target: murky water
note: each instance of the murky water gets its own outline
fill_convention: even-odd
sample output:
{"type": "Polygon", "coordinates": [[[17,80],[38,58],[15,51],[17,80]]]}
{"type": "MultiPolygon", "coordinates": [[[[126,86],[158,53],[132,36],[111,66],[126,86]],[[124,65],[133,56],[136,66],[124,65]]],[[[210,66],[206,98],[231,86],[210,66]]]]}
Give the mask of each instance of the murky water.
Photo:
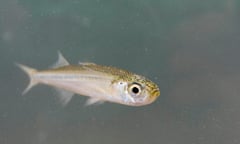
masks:
{"type": "Polygon", "coordinates": [[[6,0],[0,0],[0,7],[0,135],[0,144],[100,144],[121,144],[125,143],[138,144],[236,144],[240,143],[240,67],[239,63],[240,43],[240,3],[236,0],[210,0],[206,1],[166,0],[162,1],[126,0],[116,1],[96,0],[92,1],[84,0],[56,1],[6,0]],[[19,62],[40,69],[46,69],[56,61],[58,49],[71,63],[75,64],[79,61],[110,65],[126,69],[148,77],[157,83],[161,89],[161,97],[154,103],[148,106],[140,107],[129,107],[117,104],[107,103],[102,105],[85,107],[86,97],[75,96],[69,104],[64,108],[57,103],[56,91],[47,86],[38,85],[23,97],[21,93],[27,85],[28,79],[26,75],[13,64],[19,62]]]}

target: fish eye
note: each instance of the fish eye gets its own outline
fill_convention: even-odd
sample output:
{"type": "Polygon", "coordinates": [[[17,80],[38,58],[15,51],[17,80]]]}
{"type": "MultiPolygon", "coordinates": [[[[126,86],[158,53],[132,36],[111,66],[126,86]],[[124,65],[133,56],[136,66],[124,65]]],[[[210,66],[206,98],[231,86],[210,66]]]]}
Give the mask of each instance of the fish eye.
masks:
{"type": "Polygon", "coordinates": [[[131,95],[136,96],[140,94],[141,92],[141,88],[140,84],[136,83],[134,83],[130,85],[128,89],[128,91],[131,95]]]}
{"type": "Polygon", "coordinates": [[[133,87],[132,90],[132,92],[136,94],[139,93],[139,89],[137,87],[133,87]]]}

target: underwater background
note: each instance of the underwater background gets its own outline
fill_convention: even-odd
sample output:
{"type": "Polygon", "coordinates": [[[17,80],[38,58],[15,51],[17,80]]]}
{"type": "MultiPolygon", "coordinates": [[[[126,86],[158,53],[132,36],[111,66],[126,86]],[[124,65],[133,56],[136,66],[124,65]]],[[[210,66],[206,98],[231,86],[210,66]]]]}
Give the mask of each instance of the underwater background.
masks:
{"type": "Polygon", "coordinates": [[[43,0],[39,1],[27,0],[0,0],[0,134],[0,144],[122,144],[126,143],[135,144],[240,144],[240,138],[240,9],[240,1],[236,0],[149,0],[120,0],[116,1],[106,0],[43,0]],[[13,63],[18,62],[39,69],[48,69],[57,59],[57,53],[59,49],[68,61],[73,64],[80,62],[93,62],[98,64],[109,65],[125,69],[146,76],[158,84],[161,90],[161,96],[151,105],[140,107],[131,107],[110,103],[105,103],[101,105],[85,106],[86,97],[76,95],[66,107],[61,107],[57,101],[56,92],[50,87],[42,85],[36,86],[24,96],[20,95],[28,83],[28,77],[13,63]]]}

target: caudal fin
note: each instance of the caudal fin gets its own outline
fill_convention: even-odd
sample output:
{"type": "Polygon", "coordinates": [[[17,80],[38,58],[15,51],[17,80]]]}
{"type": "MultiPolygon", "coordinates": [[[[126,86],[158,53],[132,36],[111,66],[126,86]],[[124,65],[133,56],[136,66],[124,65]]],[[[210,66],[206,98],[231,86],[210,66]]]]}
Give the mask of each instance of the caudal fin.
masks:
{"type": "Polygon", "coordinates": [[[26,94],[32,87],[38,84],[38,82],[33,78],[33,74],[37,72],[38,71],[34,69],[24,65],[17,63],[15,63],[16,65],[17,66],[25,72],[28,76],[30,80],[28,85],[22,93],[22,95],[26,94]]]}

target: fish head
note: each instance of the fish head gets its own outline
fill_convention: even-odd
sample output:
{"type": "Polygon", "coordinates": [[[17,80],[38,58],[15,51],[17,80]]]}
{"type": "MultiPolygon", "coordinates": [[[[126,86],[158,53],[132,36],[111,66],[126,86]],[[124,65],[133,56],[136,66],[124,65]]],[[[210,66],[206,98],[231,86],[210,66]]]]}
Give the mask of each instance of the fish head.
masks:
{"type": "Polygon", "coordinates": [[[160,95],[160,90],[157,85],[153,82],[145,78],[145,77],[134,74],[131,77],[127,76],[119,80],[115,83],[115,88],[119,89],[118,90],[118,93],[121,99],[121,103],[126,105],[135,106],[141,106],[149,104],[155,101],[160,95]]]}

